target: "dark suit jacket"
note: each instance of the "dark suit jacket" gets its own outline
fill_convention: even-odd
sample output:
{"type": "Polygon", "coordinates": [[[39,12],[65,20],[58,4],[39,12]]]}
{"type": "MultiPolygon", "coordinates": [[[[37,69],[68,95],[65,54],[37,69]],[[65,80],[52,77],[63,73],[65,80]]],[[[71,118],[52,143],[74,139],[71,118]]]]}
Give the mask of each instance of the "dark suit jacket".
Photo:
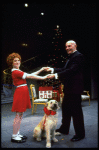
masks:
{"type": "Polygon", "coordinates": [[[55,68],[54,71],[56,73],[58,73],[59,80],[63,80],[64,78],[64,93],[67,94],[81,94],[83,91],[83,72],[84,60],[83,53],[82,55],[81,53],[77,51],[75,52],[74,53],[70,55],[70,58],[67,65],[66,63],[65,66],[62,68],[55,68]]]}

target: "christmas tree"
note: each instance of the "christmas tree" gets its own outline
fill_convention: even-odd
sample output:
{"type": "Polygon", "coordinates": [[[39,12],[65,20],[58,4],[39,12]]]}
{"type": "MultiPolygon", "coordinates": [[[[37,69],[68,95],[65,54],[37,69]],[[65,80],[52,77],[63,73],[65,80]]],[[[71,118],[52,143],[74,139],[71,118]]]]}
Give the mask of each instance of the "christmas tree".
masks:
{"type": "MultiPolygon", "coordinates": [[[[53,30],[52,45],[52,49],[50,53],[49,52],[47,59],[48,57],[48,61],[47,65],[50,67],[55,68],[62,68],[66,62],[66,57],[64,56],[64,52],[62,42],[63,42],[62,39],[62,32],[59,25],[57,25],[53,30]]],[[[60,84],[61,84],[61,81],[53,79],[47,79],[46,81],[40,82],[41,84],[41,86],[53,86],[53,88],[58,89],[60,84]]]]}
{"type": "Polygon", "coordinates": [[[63,53],[63,49],[61,48],[63,48],[62,41],[62,32],[59,25],[58,25],[54,28],[53,32],[52,47],[52,52],[47,56],[49,56],[48,61],[48,66],[55,68],[56,68],[64,66],[65,61],[66,63],[66,58],[63,53]]]}

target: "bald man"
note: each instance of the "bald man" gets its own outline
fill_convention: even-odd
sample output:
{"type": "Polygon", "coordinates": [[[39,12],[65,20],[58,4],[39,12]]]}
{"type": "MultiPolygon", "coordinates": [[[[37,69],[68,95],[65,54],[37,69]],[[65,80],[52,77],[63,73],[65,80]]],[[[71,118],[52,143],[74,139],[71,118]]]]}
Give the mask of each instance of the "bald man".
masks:
{"type": "Polygon", "coordinates": [[[75,41],[71,40],[66,42],[66,49],[67,53],[69,56],[69,58],[66,63],[64,67],[62,68],[52,68],[48,67],[44,69],[53,73],[49,76],[49,78],[53,78],[61,80],[63,80],[64,88],[64,97],[62,105],[62,124],[59,129],[56,130],[56,132],[59,132],[68,135],[69,133],[70,124],[71,120],[71,116],[73,119],[73,123],[75,131],[75,134],[72,139],[69,139],[74,142],[74,141],[78,141],[84,138],[85,136],[84,122],[82,109],[81,104],[81,94],[83,91],[83,71],[84,59],[83,54],[77,51],[77,45],[75,41]]]}

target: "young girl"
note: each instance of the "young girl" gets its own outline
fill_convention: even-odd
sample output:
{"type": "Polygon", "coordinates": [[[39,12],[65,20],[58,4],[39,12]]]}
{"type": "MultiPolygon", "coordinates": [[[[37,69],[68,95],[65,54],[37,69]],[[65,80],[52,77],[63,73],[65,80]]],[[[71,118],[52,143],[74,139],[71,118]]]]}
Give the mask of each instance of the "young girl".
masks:
{"type": "Polygon", "coordinates": [[[27,137],[22,135],[20,135],[19,131],[22,118],[23,114],[26,110],[26,109],[31,108],[31,104],[29,94],[28,88],[26,83],[26,79],[35,79],[42,80],[47,79],[48,75],[41,77],[43,76],[38,76],[36,75],[40,73],[40,72],[44,70],[44,68],[42,68],[38,71],[30,74],[24,72],[20,70],[19,69],[21,62],[21,56],[17,53],[14,53],[10,54],[7,58],[7,62],[10,68],[12,68],[11,70],[12,74],[13,84],[17,87],[15,91],[13,99],[12,112],[16,112],[16,115],[14,119],[13,128],[13,134],[11,140],[11,142],[22,143],[26,141],[27,137]]]}

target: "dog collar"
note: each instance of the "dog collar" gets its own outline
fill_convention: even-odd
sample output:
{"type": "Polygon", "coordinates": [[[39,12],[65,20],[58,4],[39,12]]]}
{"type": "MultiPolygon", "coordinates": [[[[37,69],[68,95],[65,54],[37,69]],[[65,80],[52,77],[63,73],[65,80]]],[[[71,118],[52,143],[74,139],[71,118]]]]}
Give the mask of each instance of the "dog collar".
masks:
{"type": "Polygon", "coordinates": [[[49,110],[48,111],[47,107],[43,107],[45,108],[43,109],[45,113],[45,114],[50,115],[55,115],[57,113],[55,111],[49,110]]]}

